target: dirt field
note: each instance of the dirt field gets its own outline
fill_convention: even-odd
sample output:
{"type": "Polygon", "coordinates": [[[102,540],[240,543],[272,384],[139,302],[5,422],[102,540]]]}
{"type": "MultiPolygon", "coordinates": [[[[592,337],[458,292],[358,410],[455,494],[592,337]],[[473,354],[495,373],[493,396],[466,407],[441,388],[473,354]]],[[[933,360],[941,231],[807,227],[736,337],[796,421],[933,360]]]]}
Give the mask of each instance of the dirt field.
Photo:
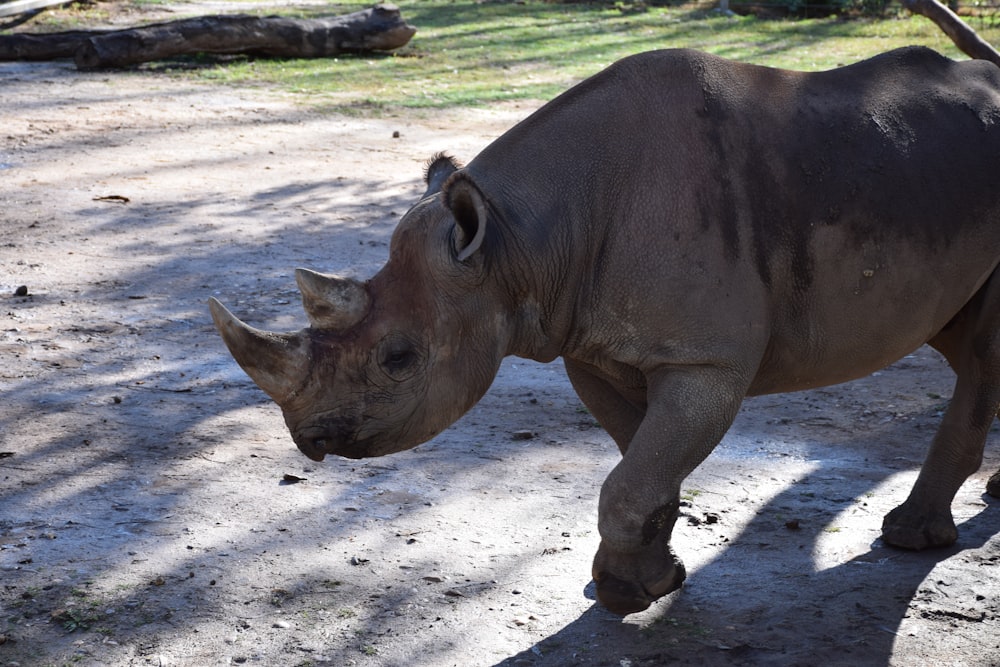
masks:
{"type": "Polygon", "coordinates": [[[559,367],[509,359],[486,399],[452,429],[413,451],[378,460],[310,462],[295,450],[276,407],[238,370],[211,326],[205,300],[216,295],[252,324],[282,330],[305,325],[291,273],[296,266],[369,275],[385,260],[391,228],[420,193],[422,163],[437,150],[468,159],[530,108],[374,120],[323,116],[277,94],[202,86],[149,73],[77,73],[70,64],[0,63],[0,605],[0,665],[545,665],[851,665],[1000,665],[1000,503],[982,494],[987,477],[1000,466],[995,435],[983,469],[962,488],[954,505],[961,541],[949,551],[917,554],[885,548],[878,539],[882,515],[905,498],[951,389],[950,371],[927,349],[868,379],[832,389],[749,400],[730,436],[684,486],[686,503],[673,540],[690,573],[684,589],[624,621],[595,606],[589,580],[599,486],[619,454],[582,407],[559,367]]]}

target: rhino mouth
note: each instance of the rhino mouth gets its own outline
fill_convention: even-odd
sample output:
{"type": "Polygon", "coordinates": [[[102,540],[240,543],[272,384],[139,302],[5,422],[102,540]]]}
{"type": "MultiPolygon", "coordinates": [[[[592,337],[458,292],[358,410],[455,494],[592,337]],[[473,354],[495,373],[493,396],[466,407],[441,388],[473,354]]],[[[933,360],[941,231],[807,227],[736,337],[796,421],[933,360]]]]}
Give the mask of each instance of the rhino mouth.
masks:
{"type": "Polygon", "coordinates": [[[425,438],[413,437],[405,428],[386,429],[383,423],[368,418],[359,424],[342,418],[333,419],[321,418],[310,420],[309,424],[298,428],[290,427],[293,439],[300,451],[313,461],[323,461],[326,455],[333,455],[351,459],[358,459],[378,457],[409,449],[432,437],[435,433],[428,434],[425,438]]]}
{"type": "Polygon", "coordinates": [[[352,459],[359,459],[382,455],[377,449],[375,439],[370,438],[362,439],[355,437],[339,437],[318,429],[306,429],[300,433],[293,435],[293,439],[301,452],[310,459],[318,462],[323,461],[327,454],[352,459]]]}
{"type": "Polygon", "coordinates": [[[323,461],[327,453],[327,449],[326,440],[321,438],[313,439],[302,439],[296,438],[295,441],[298,448],[302,453],[310,459],[318,462],[323,461]]]}
{"type": "Polygon", "coordinates": [[[323,460],[327,454],[334,454],[343,449],[349,438],[338,436],[330,429],[319,426],[311,426],[300,430],[296,429],[292,432],[293,440],[300,451],[311,460],[319,462],[323,460]]]}

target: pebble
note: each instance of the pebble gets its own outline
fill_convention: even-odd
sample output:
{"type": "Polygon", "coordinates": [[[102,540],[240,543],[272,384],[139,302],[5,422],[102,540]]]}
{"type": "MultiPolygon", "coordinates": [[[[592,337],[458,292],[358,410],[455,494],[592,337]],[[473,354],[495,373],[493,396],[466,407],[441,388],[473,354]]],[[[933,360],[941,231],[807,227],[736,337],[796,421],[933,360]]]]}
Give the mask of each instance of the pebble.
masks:
{"type": "Polygon", "coordinates": [[[273,627],[278,628],[285,629],[289,629],[292,625],[288,622],[283,620],[278,620],[273,623],[273,627]]]}

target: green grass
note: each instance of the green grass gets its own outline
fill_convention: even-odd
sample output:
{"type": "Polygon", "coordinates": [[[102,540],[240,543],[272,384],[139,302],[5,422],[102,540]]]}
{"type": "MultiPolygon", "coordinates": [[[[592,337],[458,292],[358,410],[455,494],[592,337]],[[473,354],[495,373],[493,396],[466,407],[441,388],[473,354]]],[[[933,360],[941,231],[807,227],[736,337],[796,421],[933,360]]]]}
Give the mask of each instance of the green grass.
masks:
{"type": "MultiPolygon", "coordinates": [[[[399,4],[404,18],[419,30],[409,45],[392,55],[354,56],[320,60],[200,59],[198,67],[184,69],[181,74],[234,85],[274,87],[299,94],[311,102],[347,113],[378,113],[406,109],[430,109],[481,105],[527,99],[546,100],[625,55],[656,48],[691,47],[747,62],[806,70],[826,69],[855,61],[895,47],[912,44],[927,45],[953,57],[961,57],[946,36],[926,18],[903,16],[877,20],[810,19],[806,20],[761,20],[750,17],[727,17],[695,5],[634,9],[631,5],[486,2],[467,0],[405,0],[399,4]]],[[[340,14],[370,6],[364,2],[322,6],[323,15],[340,14]]],[[[984,23],[972,23],[987,41],[998,43],[1000,30],[984,23]]],[[[319,11],[316,7],[297,10],[286,8],[280,12],[308,16],[319,11]]],[[[276,9],[261,1],[260,13],[273,13],[276,9]]]]}

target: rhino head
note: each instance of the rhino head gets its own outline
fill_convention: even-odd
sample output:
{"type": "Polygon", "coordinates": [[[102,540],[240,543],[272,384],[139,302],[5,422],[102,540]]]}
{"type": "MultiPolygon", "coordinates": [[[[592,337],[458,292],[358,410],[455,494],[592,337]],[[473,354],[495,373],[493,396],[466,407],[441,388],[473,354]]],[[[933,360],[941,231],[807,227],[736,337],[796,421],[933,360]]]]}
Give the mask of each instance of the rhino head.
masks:
{"type": "Polygon", "coordinates": [[[322,460],[327,453],[352,458],[379,456],[408,449],[432,438],[460,417],[488,390],[508,347],[508,317],[500,300],[491,297],[485,277],[487,205],[482,193],[450,157],[439,156],[428,166],[425,196],[403,218],[392,236],[389,262],[367,282],[297,269],[296,277],[310,326],[298,332],[273,333],[255,329],[240,321],[214,298],[209,303],[215,325],[234,358],[255,383],[280,406],[297,447],[312,460],[322,460]]]}

